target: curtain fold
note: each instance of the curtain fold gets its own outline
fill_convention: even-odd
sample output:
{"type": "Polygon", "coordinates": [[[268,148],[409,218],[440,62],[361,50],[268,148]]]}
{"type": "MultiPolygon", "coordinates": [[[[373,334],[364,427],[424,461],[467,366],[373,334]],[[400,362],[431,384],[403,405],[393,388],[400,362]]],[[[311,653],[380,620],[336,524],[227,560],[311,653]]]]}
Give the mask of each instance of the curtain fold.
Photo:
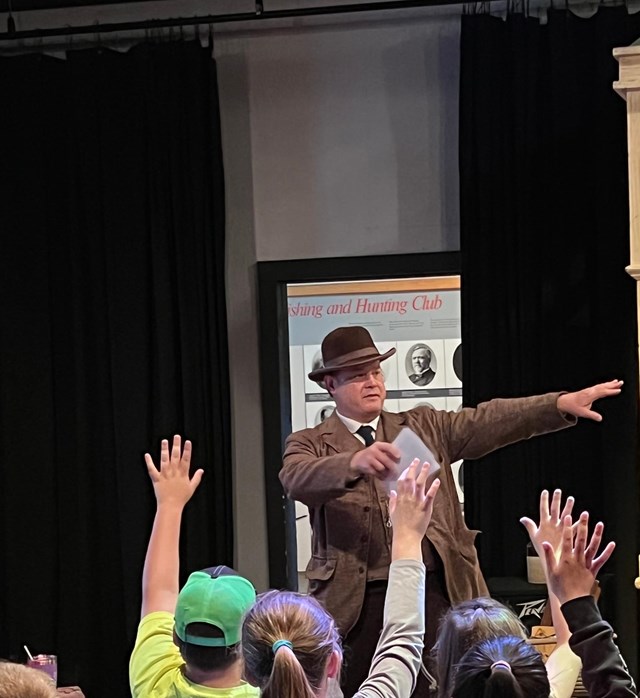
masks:
{"type": "Polygon", "coordinates": [[[640,16],[629,16],[624,8],[603,8],[590,20],[562,11],[550,11],[548,25],[516,14],[504,20],[482,15],[462,17],[460,128],[462,292],[465,403],[473,405],[485,399],[578,389],[616,377],[626,380],[622,396],[596,404],[604,417],[602,425],[583,421],[574,429],[506,448],[465,468],[465,512],[469,526],[483,531],[477,542],[486,576],[525,576],[525,534],[518,521],[522,515],[536,515],[540,489],[560,487],[576,497],[578,511],[587,509],[607,524],[607,538],[616,538],[619,547],[607,570],[616,576],[603,596],[634,663],[636,658],[635,621],[638,603],[632,586],[638,554],[638,378],[635,283],[623,270],[629,260],[629,238],[625,103],[612,90],[618,67],[611,54],[613,47],[628,45],[640,35],[640,16]]]}
{"type": "Polygon", "coordinates": [[[0,87],[4,102],[0,115],[0,219],[3,278],[0,356],[0,550],[0,656],[23,659],[21,647],[59,654],[59,683],[80,685],[89,697],[127,695],[127,665],[139,617],[142,564],[156,503],[142,457],[146,450],[158,455],[160,439],[179,432],[194,442],[194,464],[205,468],[203,483],[186,510],[182,540],[182,573],[216,563],[233,564],[230,420],[224,278],[224,192],[215,65],[208,50],[192,41],[141,45],[124,54],[98,49],[70,52],[66,61],[32,55],[0,60],[0,87]]]}

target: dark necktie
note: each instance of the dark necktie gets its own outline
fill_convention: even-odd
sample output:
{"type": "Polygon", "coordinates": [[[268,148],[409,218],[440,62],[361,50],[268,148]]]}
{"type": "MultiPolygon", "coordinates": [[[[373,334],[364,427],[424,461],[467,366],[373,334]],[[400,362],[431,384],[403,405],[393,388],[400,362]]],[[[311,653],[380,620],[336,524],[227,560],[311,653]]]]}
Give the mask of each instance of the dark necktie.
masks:
{"type": "Polygon", "coordinates": [[[366,447],[372,445],[375,441],[374,430],[371,426],[367,425],[362,425],[357,429],[356,433],[363,438],[366,447]]]}

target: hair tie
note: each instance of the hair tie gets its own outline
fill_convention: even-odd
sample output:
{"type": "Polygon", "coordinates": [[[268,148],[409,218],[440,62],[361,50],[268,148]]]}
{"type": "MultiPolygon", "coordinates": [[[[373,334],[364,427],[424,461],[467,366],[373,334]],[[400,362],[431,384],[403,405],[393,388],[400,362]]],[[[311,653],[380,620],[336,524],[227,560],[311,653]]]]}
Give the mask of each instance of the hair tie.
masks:
{"type": "Polygon", "coordinates": [[[498,669],[508,671],[506,672],[513,673],[510,664],[506,661],[502,660],[498,660],[492,664],[490,668],[492,673],[498,669]]]}
{"type": "Polygon", "coordinates": [[[293,645],[289,640],[283,639],[279,639],[273,643],[272,647],[272,651],[274,656],[281,647],[286,647],[293,651],[293,645]]]}

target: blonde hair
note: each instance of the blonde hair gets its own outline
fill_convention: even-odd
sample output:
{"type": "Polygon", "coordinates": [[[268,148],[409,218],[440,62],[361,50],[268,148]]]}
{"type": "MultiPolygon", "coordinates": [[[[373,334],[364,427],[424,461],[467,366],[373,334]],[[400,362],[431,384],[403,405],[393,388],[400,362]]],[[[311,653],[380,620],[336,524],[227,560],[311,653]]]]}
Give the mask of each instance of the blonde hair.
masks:
{"type": "Polygon", "coordinates": [[[341,654],[340,638],[333,618],[313,598],[292,592],[270,591],[259,596],[255,604],[248,612],[243,624],[241,643],[247,677],[251,683],[258,686],[264,698],[314,698],[325,681],[328,661],[335,650],[341,654]],[[273,645],[280,640],[288,641],[273,652],[273,645]]]}
{"type": "Polygon", "coordinates": [[[56,690],[46,676],[41,671],[22,665],[4,661],[0,661],[0,698],[56,698],[56,690]]]}

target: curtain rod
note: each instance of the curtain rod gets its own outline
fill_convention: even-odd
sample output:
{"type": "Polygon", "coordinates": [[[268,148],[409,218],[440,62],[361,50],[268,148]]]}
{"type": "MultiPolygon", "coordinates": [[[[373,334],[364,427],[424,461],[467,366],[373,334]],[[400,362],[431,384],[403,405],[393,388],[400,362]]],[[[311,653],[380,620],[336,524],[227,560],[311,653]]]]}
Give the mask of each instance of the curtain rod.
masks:
{"type": "Polygon", "coordinates": [[[251,21],[257,21],[327,15],[425,7],[433,7],[457,4],[461,4],[461,0],[392,0],[380,2],[371,2],[356,4],[320,6],[311,8],[267,11],[263,9],[263,2],[256,2],[256,12],[249,12],[178,18],[156,19],[73,26],[67,26],[6,32],[0,33],[0,41],[34,38],[88,34],[99,34],[116,32],[163,28],[251,21]]]}

